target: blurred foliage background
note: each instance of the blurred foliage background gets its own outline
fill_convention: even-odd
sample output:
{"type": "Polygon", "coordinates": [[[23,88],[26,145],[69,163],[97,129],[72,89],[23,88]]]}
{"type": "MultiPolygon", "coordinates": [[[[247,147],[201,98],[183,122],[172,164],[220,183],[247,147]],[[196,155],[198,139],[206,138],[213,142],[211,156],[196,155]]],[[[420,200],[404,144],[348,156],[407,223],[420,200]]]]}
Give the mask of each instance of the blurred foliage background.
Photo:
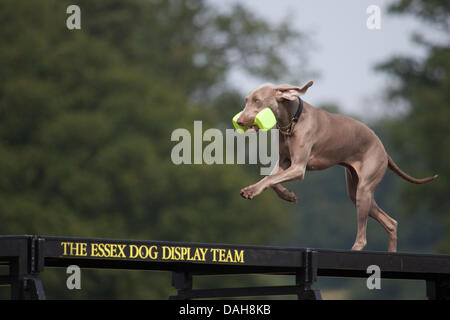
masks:
{"type": "MultiPolygon", "coordinates": [[[[260,179],[256,166],[228,165],[174,165],[171,160],[171,132],[178,127],[192,131],[194,120],[203,120],[203,128],[230,128],[230,119],[243,105],[243,93],[226,81],[231,68],[237,68],[262,81],[304,82],[312,72],[307,65],[307,36],[285,24],[271,25],[239,4],[225,12],[218,11],[212,3],[204,1],[78,0],[82,15],[82,31],[69,31],[66,27],[66,8],[73,2],[58,0],[33,1],[1,0],[0,6],[0,234],[31,234],[300,246],[335,248],[351,248],[356,232],[356,212],[345,191],[344,169],[336,167],[323,172],[308,173],[303,183],[287,184],[299,195],[299,205],[284,203],[269,190],[251,202],[239,197],[239,189],[260,179]]],[[[418,33],[412,39],[427,48],[427,56],[420,60],[398,55],[375,68],[391,76],[395,85],[387,87],[386,108],[395,108],[397,104],[407,105],[406,110],[368,123],[382,139],[388,152],[404,170],[418,177],[438,173],[439,179],[425,186],[410,185],[388,171],[377,193],[377,202],[399,222],[399,251],[450,252],[450,201],[448,196],[450,172],[450,107],[450,54],[449,37],[442,43],[431,43],[418,33]]],[[[82,270],[82,291],[68,291],[65,286],[66,270],[48,269],[42,275],[48,299],[164,299],[175,291],[170,287],[170,274],[138,271],[108,271],[82,270]]],[[[425,297],[424,282],[383,281],[383,290],[373,292],[365,289],[365,280],[322,279],[317,284],[325,298],[393,299],[425,297]]],[[[392,3],[390,13],[416,16],[449,36],[449,1],[399,0],[392,3]]],[[[203,286],[267,285],[294,280],[287,278],[250,276],[246,277],[207,277],[194,285],[203,286]]],[[[381,226],[369,220],[367,250],[387,250],[387,237],[381,226]]],[[[339,105],[321,106],[332,112],[339,112],[339,105]]]]}

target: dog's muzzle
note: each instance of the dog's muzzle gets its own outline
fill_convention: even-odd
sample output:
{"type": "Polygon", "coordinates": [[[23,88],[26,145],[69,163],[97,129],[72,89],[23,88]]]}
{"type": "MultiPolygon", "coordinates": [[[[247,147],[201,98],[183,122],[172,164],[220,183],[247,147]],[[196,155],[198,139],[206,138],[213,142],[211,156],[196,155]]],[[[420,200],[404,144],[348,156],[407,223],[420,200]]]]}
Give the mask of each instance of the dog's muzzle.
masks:
{"type": "Polygon", "coordinates": [[[238,120],[243,111],[240,112],[233,117],[232,121],[235,128],[238,133],[245,133],[249,128],[253,128],[256,132],[259,129],[266,131],[274,127],[276,123],[276,119],[275,116],[270,108],[265,108],[259,112],[256,116],[254,121],[251,126],[242,126],[237,123],[237,119],[238,120]]]}

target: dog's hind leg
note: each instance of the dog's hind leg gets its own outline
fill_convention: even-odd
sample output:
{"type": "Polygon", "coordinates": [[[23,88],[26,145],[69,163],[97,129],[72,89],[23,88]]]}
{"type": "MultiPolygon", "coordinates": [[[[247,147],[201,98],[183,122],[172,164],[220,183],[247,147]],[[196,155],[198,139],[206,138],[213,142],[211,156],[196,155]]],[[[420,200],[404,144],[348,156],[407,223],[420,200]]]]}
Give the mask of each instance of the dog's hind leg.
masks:
{"type": "Polygon", "coordinates": [[[352,250],[362,250],[367,243],[366,233],[367,225],[367,220],[372,205],[373,199],[373,193],[370,185],[363,180],[361,180],[357,188],[356,196],[357,218],[357,233],[355,241],[352,250]]]}
{"type": "Polygon", "coordinates": [[[351,201],[356,205],[356,194],[358,182],[358,177],[356,173],[353,168],[347,168],[349,167],[345,168],[346,177],[347,193],[351,201]]]}
{"type": "Polygon", "coordinates": [[[353,167],[346,167],[346,175],[347,193],[351,201],[356,205],[357,209],[357,215],[358,219],[357,224],[357,236],[354,244],[351,250],[362,250],[365,246],[367,242],[366,237],[366,231],[367,219],[371,205],[373,197],[370,193],[370,188],[364,187],[359,187],[359,179],[358,175],[353,167]]]}
{"type": "Polygon", "coordinates": [[[369,215],[381,224],[387,232],[389,236],[389,242],[388,251],[392,252],[396,252],[397,246],[397,225],[398,225],[397,221],[392,218],[387,214],[377,205],[375,201],[373,201],[371,209],[369,215]]]}
{"type": "MultiPolygon", "coordinates": [[[[388,234],[389,238],[389,242],[388,251],[392,252],[396,252],[397,244],[397,227],[398,223],[379,207],[373,198],[371,207],[369,212],[369,216],[376,220],[385,229],[388,234]]],[[[346,173],[347,191],[348,195],[352,202],[356,204],[356,194],[358,182],[358,177],[356,173],[353,169],[346,168],[346,173]]],[[[380,172],[384,174],[383,167],[381,167],[380,172]]],[[[378,176],[379,175],[383,176],[379,172],[378,176]]],[[[374,188],[374,193],[376,188],[374,188]]]]}
{"type": "MultiPolygon", "coordinates": [[[[356,195],[357,219],[358,227],[356,239],[354,244],[351,250],[360,250],[364,248],[367,242],[366,235],[367,223],[367,219],[369,215],[378,221],[384,227],[385,227],[392,239],[396,231],[394,222],[389,220],[387,215],[376,205],[374,198],[374,194],[387,168],[387,156],[386,158],[384,151],[377,153],[371,151],[370,156],[360,163],[358,170],[356,170],[359,181],[358,180],[356,195]]],[[[395,249],[395,245],[390,239],[390,249],[395,249]]]]}

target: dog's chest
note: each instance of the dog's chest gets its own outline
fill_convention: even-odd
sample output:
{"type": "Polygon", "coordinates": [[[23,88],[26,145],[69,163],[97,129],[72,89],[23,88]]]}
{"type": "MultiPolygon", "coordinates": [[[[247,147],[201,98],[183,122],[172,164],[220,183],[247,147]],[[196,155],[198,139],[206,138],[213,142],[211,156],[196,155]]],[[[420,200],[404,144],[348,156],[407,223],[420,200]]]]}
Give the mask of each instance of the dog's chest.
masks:
{"type": "Polygon", "coordinates": [[[313,154],[311,154],[308,160],[307,164],[306,169],[311,171],[318,170],[323,170],[335,165],[335,163],[324,157],[316,156],[313,154]]]}
{"type": "Polygon", "coordinates": [[[290,148],[289,144],[285,141],[281,140],[279,144],[279,150],[280,158],[281,158],[285,159],[290,160],[290,148]]]}

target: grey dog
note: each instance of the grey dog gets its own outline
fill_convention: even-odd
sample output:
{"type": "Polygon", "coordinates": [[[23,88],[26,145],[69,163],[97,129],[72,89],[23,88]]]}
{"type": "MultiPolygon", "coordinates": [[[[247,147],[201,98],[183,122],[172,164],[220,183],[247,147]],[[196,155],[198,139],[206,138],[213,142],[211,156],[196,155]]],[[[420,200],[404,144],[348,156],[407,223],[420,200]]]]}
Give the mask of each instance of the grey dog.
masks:
{"type": "Polygon", "coordinates": [[[384,227],[389,236],[388,251],[395,252],[397,248],[397,222],[382,210],[375,201],[374,194],[388,167],[399,176],[412,183],[421,184],[437,179],[437,175],[418,180],[408,175],[399,168],[387,153],[381,141],[374,132],[361,122],[346,116],[338,114],[332,114],[312,106],[300,98],[314,82],[310,81],[303,88],[287,84],[280,85],[264,84],[251,91],[245,99],[245,109],[237,121],[240,126],[252,127],[257,113],[268,106],[275,115],[280,132],[279,149],[279,160],[272,173],[255,184],[244,188],[240,192],[241,196],[247,199],[252,199],[270,186],[280,198],[292,202],[298,202],[295,193],[283,187],[281,183],[297,179],[302,180],[306,170],[323,170],[336,165],[345,167],[348,196],[357,207],[357,234],[352,250],[362,250],[367,243],[366,234],[367,216],[372,217],[384,227]]]}

